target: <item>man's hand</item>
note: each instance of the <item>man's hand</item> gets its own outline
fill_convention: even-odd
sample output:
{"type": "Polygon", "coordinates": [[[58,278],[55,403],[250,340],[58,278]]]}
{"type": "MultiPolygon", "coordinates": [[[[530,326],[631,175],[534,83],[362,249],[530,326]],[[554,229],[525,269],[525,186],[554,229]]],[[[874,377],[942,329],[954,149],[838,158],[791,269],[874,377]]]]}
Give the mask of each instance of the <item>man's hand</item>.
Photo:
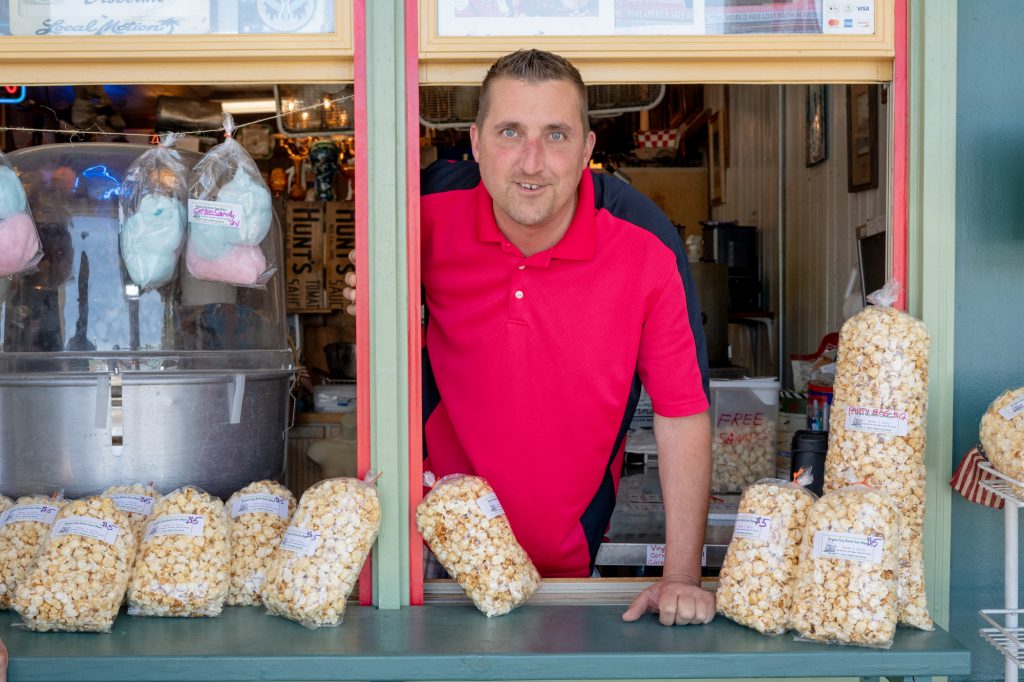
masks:
{"type": "Polygon", "coordinates": [[[635,598],[622,617],[625,622],[637,621],[645,612],[658,613],[660,624],[665,625],[707,624],[711,622],[715,615],[715,598],[713,593],[703,590],[689,578],[665,577],[655,584],[648,587],[635,598]]]}
{"type": "MultiPolygon", "coordinates": [[[[344,298],[352,302],[346,306],[346,312],[352,316],[356,316],[356,274],[354,270],[345,274],[344,280],[346,285],[343,289],[342,293],[344,298]]],[[[350,261],[355,265],[355,249],[351,249],[348,256],[350,261]]]]}
{"type": "Polygon", "coordinates": [[[0,642],[0,682],[7,682],[8,653],[1,639],[0,642]]]}

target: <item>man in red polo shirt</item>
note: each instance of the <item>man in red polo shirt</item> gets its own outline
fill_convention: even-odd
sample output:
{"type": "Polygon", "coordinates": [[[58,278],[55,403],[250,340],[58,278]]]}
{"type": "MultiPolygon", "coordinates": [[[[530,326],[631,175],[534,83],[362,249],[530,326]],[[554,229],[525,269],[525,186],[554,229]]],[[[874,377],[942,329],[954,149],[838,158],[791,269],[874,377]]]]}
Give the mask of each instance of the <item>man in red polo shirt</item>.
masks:
{"type": "Polygon", "coordinates": [[[485,477],[494,489],[518,539],[544,577],[589,577],[614,506],[627,430],[643,384],[651,396],[666,520],[665,577],[640,594],[622,617],[634,621],[646,611],[658,612],[662,624],[707,623],[714,617],[714,596],[700,589],[701,557],[710,483],[710,425],[708,417],[706,354],[699,310],[683,247],[674,227],[654,204],[621,181],[587,169],[596,136],[589,130],[586,90],[578,71],[565,58],[530,49],[498,59],[483,82],[478,116],[469,133],[476,163],[436,162],[422,174],[421,237],[422,276],[428,317],[423,358],[425,466],[439,476],[462,472],[485,477]]]}

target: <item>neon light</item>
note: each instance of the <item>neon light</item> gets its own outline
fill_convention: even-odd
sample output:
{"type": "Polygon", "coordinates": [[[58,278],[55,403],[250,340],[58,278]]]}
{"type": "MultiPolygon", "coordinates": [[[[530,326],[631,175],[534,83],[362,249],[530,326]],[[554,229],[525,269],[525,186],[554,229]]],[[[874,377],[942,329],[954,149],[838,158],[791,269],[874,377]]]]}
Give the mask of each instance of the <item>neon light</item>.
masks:
{"type": "Polygon", "coordinates": [[[27,94],[27,90],[25,86],[9,85],[0,86],[0,104],[17,104],[23,102],[26,98],[27,94]]]}

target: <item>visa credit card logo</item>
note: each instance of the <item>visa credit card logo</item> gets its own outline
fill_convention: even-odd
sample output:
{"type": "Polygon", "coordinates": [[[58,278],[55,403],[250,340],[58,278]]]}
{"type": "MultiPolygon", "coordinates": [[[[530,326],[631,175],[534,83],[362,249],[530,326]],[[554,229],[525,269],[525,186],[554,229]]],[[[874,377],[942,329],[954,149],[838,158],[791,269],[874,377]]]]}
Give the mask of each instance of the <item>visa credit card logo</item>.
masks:
{"type": "Polygon", "coordinates": [[[0,104],[16,104],[25,100],[26,96],[26,86],[4,85],[0,87],[0,104]]]}

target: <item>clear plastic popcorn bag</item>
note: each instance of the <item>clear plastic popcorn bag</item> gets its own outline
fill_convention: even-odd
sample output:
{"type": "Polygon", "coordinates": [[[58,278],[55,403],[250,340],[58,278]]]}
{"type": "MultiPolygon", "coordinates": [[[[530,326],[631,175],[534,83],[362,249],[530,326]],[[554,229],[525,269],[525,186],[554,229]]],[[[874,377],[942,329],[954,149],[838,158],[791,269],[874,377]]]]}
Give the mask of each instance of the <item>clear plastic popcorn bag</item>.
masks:
{"type": "Polygon", "coordinates": [[[267,575],[273,553],[280,543],[296,508],[296,501],[290,490],[277,482],[266,480],[251,483],[232,495],[226,503],[231,522],[231,583],[227,598],[226,605],[258,605],[262,603],[260,592],[267,575]]]}
{"type": "Polygon", "coordinates": [[[817,497],[801,484],[772,478],[759,480],[746,488],[740,498],[734,531],[720,573],[716,600],[718,612],[736,622],[765,634],[778,635],[787,630],[792,601],[792,583],[795,579],[801,542],[808,514],[817,497]]]}
{"type": "Polygon", "coordinates": [[[897,576],[900,534],[898,504],[889,494],[864,485],[856,484],[824,495],[810,509],[802,541],[794,590],[790,625],[803,638],[822,642],[884,648],[891,647],[897,621],[897,576]]]}
{"type": "Polygon", "coordinates": [[[152,483],[148,484],[137,483],[128,485],[114,485],[109,487],[101,493],[102,496],[112,499],[115,504],[124,514],[127,519],[131,531],[135,537],[137,548],[141,543],[145,532],[145,528],[153,509],[154,503],[160,499],[160,495],[156,490],[152,483]]]}
{"type": "Polygon", "coordinates": [[[40,239],[29,207],[25,190],[19,177],[6,156],[0,151],[0,277],[6,277],[30,271],[38,264],[43,255],[40,239]]]}
{"type": "Polygon", "coordinates": [[[925,437],[929,363],[930,337],[922,321],[892,307],[897,298],[898,284],[891,279],[883,289],[869,296],[870,305],[846,321],[841,327],[825,474],[825,493],[843,487],[851,475],[854,480],[863,480],[889,493],[898,505],[901,521],[899,576],[899,623],[930,631],[934,626],[927,610],[923,554],[923,525],[925,506],[925,437]]]}
{"type": "Polygon", "coordinates": [[[27,628],[36,631],[109,632],[117,616],[127,588],[136,548],[136,540],[128,525],[128,519],[111,498],[96,496],[67,503],[58,513],[49,535],[28,575],[17,585],[11,607],[21,615],[27,628]]]}
{"type": "Polygon", "coordinates": [[[0,512],[2,512],[8,508],[13,505],[13,500],[3,495],[0,495],[0,512]]]}
{"type": "Polygon", "coordinates": [[[197,488],[186,486],[169,493],[156,502],[137,555],[128,590],[129,615],[203,617],[221,614],[230,583],[229,521],[223,504],[220,500],[197,488]]]}
{"type": "Polygon", "coordinates": [[[159,287],[173,280],[176,274],[179,256],[185,240],[187,223],[188,170],[173,146],[182,135],[178,133],[168,133],[161,138],[159,145],[143,153],[128,167],[120,189],[120,227],[119,234],[121,255],[131,281],[143,290],[159,287]]]}
{"type": "MultiPolygon", "coordinates": [[[[1015,480],[1024,481],[1024,387],[1006,390],[991,403],[981,419],[980,426],[980,438],[983,450],[996,470],[1015,480]]],[[[1015,484],[1009,484],[1018,497],[1024,498],[1024,488],[1015,484]]]]}
{"type": "Polygon", "coordinates": [[[0,610],[9,608],[17,585],[26,576],[45,540],[59,510],[65,503],[62,495],[54,496],[25,496],[18,499],[0,514],[0,610]]]}
{"type": "Polygon", "coordinates": [[[417,526],[429,548],[478,609],[489,617],[506,614],[527,601],[541,585],[541,578],[534,565],[515,537],[502,508],[490,485],[481,477],[457,474],[444,477],[434,482],[433,475],[428,473],[424,480],[433,487],[416,508],[417,526]]]}
{"type": "Polygon", "coordinates": [[[205,154],[192,170],[189,182],[188,218],[189,224],[186,252],[186,264],[189,272],[195,279],[228,283],[237,286],[263,288],[276,269],[273,265],[279,248],[273,231],[274,217],[271,194],[251,156],[233,136],[236,127],[230,114],[224,113],[225,140],[205,154]]]}
{"type": "Polygon", "coordinates": [[[342,622],[348,600],[379,531],[381,519],[381,508],[376,487],[371,483],[377,479],[368,475],[366,481],[350,478],[336,478],[320,481],[305,492],[279,545],[274,551],[261,593],[262,599],[269,612],[297,622],[310,629],[337,626],[342,622]]]}

